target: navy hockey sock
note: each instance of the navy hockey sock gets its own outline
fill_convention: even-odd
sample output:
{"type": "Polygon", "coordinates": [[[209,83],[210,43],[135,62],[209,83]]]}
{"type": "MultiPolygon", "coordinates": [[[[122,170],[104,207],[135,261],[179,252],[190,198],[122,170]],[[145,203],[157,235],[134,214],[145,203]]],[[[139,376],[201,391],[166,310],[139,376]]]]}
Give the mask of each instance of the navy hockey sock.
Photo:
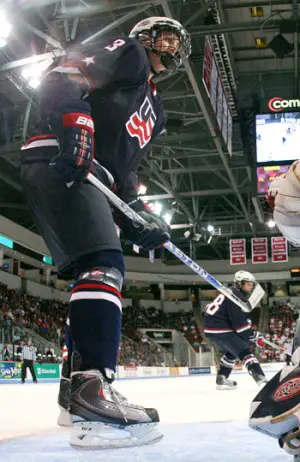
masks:
{"type": "Polygon", "coordinates": [[[250,352],[250,350],[241,354],[240,358],[244,363],[244,364],[247,368],[247,369],[250,374],[254,372],[263,376],[265,375],[260,365],[258,360],[255,355],[250,352]]]}
{"type": "MultiPolygon", "coordinates": [[[[83,359],[82,369],[97,369],[104,373],[106,369],[116,370],[121,332],[121,317],[122,313],[121,296],[120,292],[115,288],[105,283],[87,277],[83,277],[77,281],[71,293],[70,306],[70,315],[72,338],[78,351],[83,359]]],[[[124,272],[124,263],[123,254],[118,251],[105,251],[99,253],[98,258],[92,257],[88,266],[87,262],[79,268],[81,273],[97,267],[111,267],[117,269],[123,276],[124,272]]]]}
{"type": "Polygon", "coordinates": [[[235,356],[228,352],[223,355],[220,360],[220,367],[218,373],[228,378],[231,373],[236,361],[236,360],[235,356]]]}
{"type": "Polygon", "coordinates": [[[83,369],[98,369],[104,372],[106,368],[116,371],[116,367],[119,347],[121,328],[121,294],[115,289],[105,284],[87,280],[77,282],[73,288],[70,301],[72,334],[76,347],[84,360],[83,369]]]}

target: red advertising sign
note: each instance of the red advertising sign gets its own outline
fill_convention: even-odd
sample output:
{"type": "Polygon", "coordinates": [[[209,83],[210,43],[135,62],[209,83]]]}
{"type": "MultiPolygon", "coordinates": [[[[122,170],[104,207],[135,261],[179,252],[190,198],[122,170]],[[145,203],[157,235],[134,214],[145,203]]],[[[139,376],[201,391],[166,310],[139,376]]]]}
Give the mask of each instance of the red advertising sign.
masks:
{"type": "Polygon", "coordinates": [[[246,264],[246,240],[244,239],[234,239],[230,240],[230,264],[233,265],[239,265],[246,264]]]}
{"type": "Polygon", "coordinates": [[[287,262],[288,260],[288,252],[287,239],[284,237],[272,237],[271,239],[272,257],[272,261],[273,263],[280,262],[287,262]]]}
{"type": "Polygon", "coordinates": [[[252,256],[252,262],[253,264],[260,263],[267,263],[268,261],[268,239],[266,238],[252,238],[251,240],[252,256]]]}
{"type": "Polygon", "coordinates": [[[202,80],[209,96],[210,96],[211,82],[211,77],[213,61],[214,60],[213,55],[213,51],[210,39],[210,37],[206,36],[205,39],[204,53],[204,57],[202,73],[202,80]]]}

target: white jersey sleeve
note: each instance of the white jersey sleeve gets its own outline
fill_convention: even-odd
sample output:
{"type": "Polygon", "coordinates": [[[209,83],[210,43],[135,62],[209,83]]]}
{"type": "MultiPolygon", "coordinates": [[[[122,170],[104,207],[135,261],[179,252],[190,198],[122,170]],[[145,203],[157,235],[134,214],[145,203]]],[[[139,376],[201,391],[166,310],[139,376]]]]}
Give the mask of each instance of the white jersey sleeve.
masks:
{"type": "Polygon", "coordinates": [[[280,186],[275,200],[274,217],[276,224],[283,236],[287,238],[293,245],[300,246],[300,161],[298,160],[292,164],[285,177],[280,183],[280,186]]]}

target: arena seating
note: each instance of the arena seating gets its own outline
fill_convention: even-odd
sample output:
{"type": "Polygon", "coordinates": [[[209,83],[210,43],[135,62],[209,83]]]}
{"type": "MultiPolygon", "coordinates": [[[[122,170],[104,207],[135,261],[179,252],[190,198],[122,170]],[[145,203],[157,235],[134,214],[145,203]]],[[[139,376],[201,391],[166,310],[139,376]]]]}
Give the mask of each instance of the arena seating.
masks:
{"type": "MultiPolygon", "coordinates": [[[[5,344],[1,352],[2,360],[5,352],[7,360],[19,359],[17,352],[17,348],[25,338],[23,328],[25,327],[34,331],[45,339],[58,345],[62,348],[64,343],[64,324],[66,317],[68,305],[54,300],[47,300],[31,296],[23,292],[16,290],[9,290],[6,285],[0,283],[0,329],[4,328],[5,338],[0,339],[0,343],[5,344]],[[10,345],[6,349],[5,345],[10,345]]],[[[119,363],[121,365],[164,366],[164,356],[161,348],[145,336],[142,340],[139,336],[138,332],[134,331],[135,341],[122,335],[119,363]]],[[[124,330],[129,323],[133,324],[131,319],[137,319],[140,323],[139,327],[144,327],[147,322],[147,318],[137,314],[134,308],[130,307],[125,310],[124,323],[124,330]]],[[[59,359],[52,354],[47,354],[50,348],[46,348],[46,351],[38,351],[38,360],[53,362],[59,359]]]]}
{"type": "MultiPolygon", "coordinates": [[[[273,304],[269,309],[269,319],[268,332],[266,332],[266,338],[275,343],[285,348],[287,343],[292,343],[296,328],[296,322],[298,315],[294,309],[291,309],[287,301],[281,301],[273,304]]],[[[279,362],[285,360],[285,352],[283,351],[275,350],[270,347],[260,350],[260,357],[263,362],[279,362]]]]}

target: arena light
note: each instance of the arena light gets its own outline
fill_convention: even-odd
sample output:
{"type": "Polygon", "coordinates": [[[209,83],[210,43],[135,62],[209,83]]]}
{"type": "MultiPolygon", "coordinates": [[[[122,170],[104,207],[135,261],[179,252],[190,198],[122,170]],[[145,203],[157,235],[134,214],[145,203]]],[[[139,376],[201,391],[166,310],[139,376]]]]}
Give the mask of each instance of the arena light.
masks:
{"type": "Polygon", "coordinates": [[[209,224],[207,227],[207,231],[211,233],[215,232],[214,231],[214,226],[213,226],[209,224]]]}
{"type": "Polygon", "coordinates": [[[31,88],[35,89],[40,85],[41,81],[41,77],[44,72],[49,66],[52,63],[53,59],[49,59],[51,60],[46,60],[36,63],[35,63],[30,66],[23,69],[21,73],[22,77],[26,80],[27,80],[28,84],[31,88]]]}
{"type": "Polygon", "coordinates": [[[163,216],[164,221],[165,221],[169,226],[172,220],[172,213],[170,212],[166,212],[163,216]]]}
{"type": "Polygon", "coordinates": [[[6,40],[9,36],[11,32],[12,28],[12,26],[7,20],[4,12],[0,11],[0,48],[2,48],[6,46],[7,44],[7,40],[6,40]]]}
{"type": "Polygon", "coordinates": [[[161,203],[157,202],[156,201],[153,205],[153,213],[159,216],[161,215],[162,209],[163,207],[161,203]]]}
{"type": "Polygon", "coordinates": [[[267,226],[270,228],[274,228],[276,225],[275,221],[271,219],[267,222],[267,226]]]}
{"type": "Polygon", "coordinates": [[[258,6],[256,7],[250,7],[250,11],[251,17],[255,18],[259,18],[264,17],[264,11],[263,7],[258,6]]]}
{"type": "Polygon", "coordinates": [[[6,39],[10,35],[12,28],[12,24],[8,21],[4,12],[0,11],[0,37],[6,39]]]}
{"type": "Polygon", "coordinates": [[[138,195],[145,195],[147,191],[147,186],[143,184],[140,184],[138,187],[138,195]]]}
{"type": "Polygon", "coordinates": [[[267,48],[268,44],[267,39],[266,37],[257,37],[256,36],[255,41],[256,48],[261,49],[267,48]]]}

